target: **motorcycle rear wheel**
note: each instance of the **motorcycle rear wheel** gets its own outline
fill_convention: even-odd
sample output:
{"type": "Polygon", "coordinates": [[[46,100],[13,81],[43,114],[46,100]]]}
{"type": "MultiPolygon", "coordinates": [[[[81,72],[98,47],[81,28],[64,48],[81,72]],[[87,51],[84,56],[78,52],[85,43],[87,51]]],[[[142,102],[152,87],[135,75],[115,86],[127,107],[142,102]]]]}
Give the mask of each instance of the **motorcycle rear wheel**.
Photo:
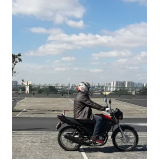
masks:
{"type": "Polygon", "coordinates": [[[125,135],[127,139],[125,140],[122,135],[118,127],[113,134],[112,141],[116,149],[118,149],[120,151],[130,151],[132,150],[137,146],[138,142],[138,135],[136,131],[131,127],[128,127],[126,126],[122,128],[123,132],[125,135]]]}
{"type": "Polygon", "coordinates": [[[75,137],[80,137],[81,134],[80,133],[76,128],[77,127],[71,126],[67,126],[63,128],[62,128],[59,133],[58,136],[58,142],[61,147],[62,148],[67,151],[73,151],[78,150],[81,146],[82,145],[73,142],[69,140],[64,137],[66,134],[71,134],[71,135],[75,132],[74,138],[75,137]]]}

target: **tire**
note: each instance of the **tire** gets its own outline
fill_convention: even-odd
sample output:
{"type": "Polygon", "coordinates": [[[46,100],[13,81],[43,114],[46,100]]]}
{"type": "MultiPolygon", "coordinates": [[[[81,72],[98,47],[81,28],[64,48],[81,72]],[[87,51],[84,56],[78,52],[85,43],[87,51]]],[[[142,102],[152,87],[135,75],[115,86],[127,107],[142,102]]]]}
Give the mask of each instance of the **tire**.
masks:
{"type": "Polygon", "coordinates": [[[118,127],[114,132],[112,136],[112,140],[113,144],[117,150],[118,149],[120,151],[130,151],[132,150],[137,146],[138,142],[138,135],[136,131],[134,130],[135,129],[129,126],[121,126],[122,130],[127,137],[127,141],[124,140],[118,127]],[[123,145],[118,145],[121,143],[123,145]],[[131,140],[133,141],[131,144],[131,140]],[[118,137],[119,135],[119,139],[118,137]]]}
{"type": "Polygon", "coordinates": [[[76,127],[72,126],[67,126],[63,128],[62,128],[59,133],[58,136],[58,142],[61,147],[62,148],[67,151],[74,151],[78,150],[81,146],[80,144],[74,143],[71,141],[65,138],[64,137],[65,134],[70,133],[72,134],[76,129],[76,136],[80,136],[79,137],[81,136],[80,132],[76,127]]]}

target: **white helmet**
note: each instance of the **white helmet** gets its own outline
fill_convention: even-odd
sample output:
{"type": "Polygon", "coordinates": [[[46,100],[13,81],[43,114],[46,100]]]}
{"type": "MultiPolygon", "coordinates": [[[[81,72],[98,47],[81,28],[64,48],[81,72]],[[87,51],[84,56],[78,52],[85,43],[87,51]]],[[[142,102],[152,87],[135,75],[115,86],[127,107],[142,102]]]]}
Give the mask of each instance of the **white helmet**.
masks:
{"type": "Polygon", "coordinates": [[[85,93],[89,93],[90,85],[88,82],[81,82],[78,86],[78,91],[84,92],[85,93]]]}

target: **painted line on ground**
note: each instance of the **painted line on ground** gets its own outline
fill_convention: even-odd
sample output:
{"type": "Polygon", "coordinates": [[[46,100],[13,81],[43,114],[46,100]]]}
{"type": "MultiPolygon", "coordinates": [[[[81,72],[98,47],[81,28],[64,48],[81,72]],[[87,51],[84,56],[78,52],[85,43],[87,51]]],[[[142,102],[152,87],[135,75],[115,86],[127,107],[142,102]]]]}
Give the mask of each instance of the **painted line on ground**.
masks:
{"type": "Polygon", "coordinates": [[[79,149],[81,154],[82,154],[82,155],[84,159],[88,159],[88,158],[85,153],[82,147],[82,145],[79,149]]]}
{"type": "Polygon", "coordinates": [[[27,109],[23,109],[23,111],[22,111],[18,114],[15,116],[19,116],[22,112],[26,110],[27,109]]]}
{"type": "Polygon", "coordinates": [[[27,98],[25,96],[25,98],[17,102],[17,104],[21,102],[27,98]]]}
{"type": "Polygon", "coordinates": [[[121,125],[125,124],[130,125],[143,126],[147,126],[147,123],[120,123],[121,125]]]}
{"type": "MultiPolygon", "coordinates": [[[[25,96],[25,98],[17,102],[17,104],[25,100],[26,98],[25,96]]],[[[19,116],[22,112],[26,110],[27,109],[23,109],[23,111],[22,111],[18,114],[15,116],[19,116]]]]}
{"type": "Polygon", "coordinates": [[[70,98],[68,99],[73,103],[74,103],[70,98]]]}

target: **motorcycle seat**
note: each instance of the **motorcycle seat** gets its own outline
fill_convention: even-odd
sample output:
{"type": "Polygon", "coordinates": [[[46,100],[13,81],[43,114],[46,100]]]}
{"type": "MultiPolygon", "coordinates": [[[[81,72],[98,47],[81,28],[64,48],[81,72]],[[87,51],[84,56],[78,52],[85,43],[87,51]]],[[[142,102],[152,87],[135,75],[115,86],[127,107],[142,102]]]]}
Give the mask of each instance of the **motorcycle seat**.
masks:
{"type": "Polygon", "coordinates": [[[65,115],[65,119],[67,119],[70,123],[78,125],[81,125],[81,123],[80,123],[75,119],[71,117],[66,117],[65,115]]]}
{"type": "Polygon", "coordinates": [[[84,123],[87,124],[91,124],[92,122],[92,124],[96,122],[92,121],[89,119],[81,120],[83,119],[76,119],[71,117],[67,117],[65,116],[66,119],[70,121],[70,122],[74,124],[81,125],[84,123]]]}
{"type": "Polygon", "coordinates": [[[85,123],[89,124],[87,123],[92,124],[96,122],[89,120],[91,119],[84,119],[86,120],[80,119],[75,119],[80,123],[85,123]]]}

